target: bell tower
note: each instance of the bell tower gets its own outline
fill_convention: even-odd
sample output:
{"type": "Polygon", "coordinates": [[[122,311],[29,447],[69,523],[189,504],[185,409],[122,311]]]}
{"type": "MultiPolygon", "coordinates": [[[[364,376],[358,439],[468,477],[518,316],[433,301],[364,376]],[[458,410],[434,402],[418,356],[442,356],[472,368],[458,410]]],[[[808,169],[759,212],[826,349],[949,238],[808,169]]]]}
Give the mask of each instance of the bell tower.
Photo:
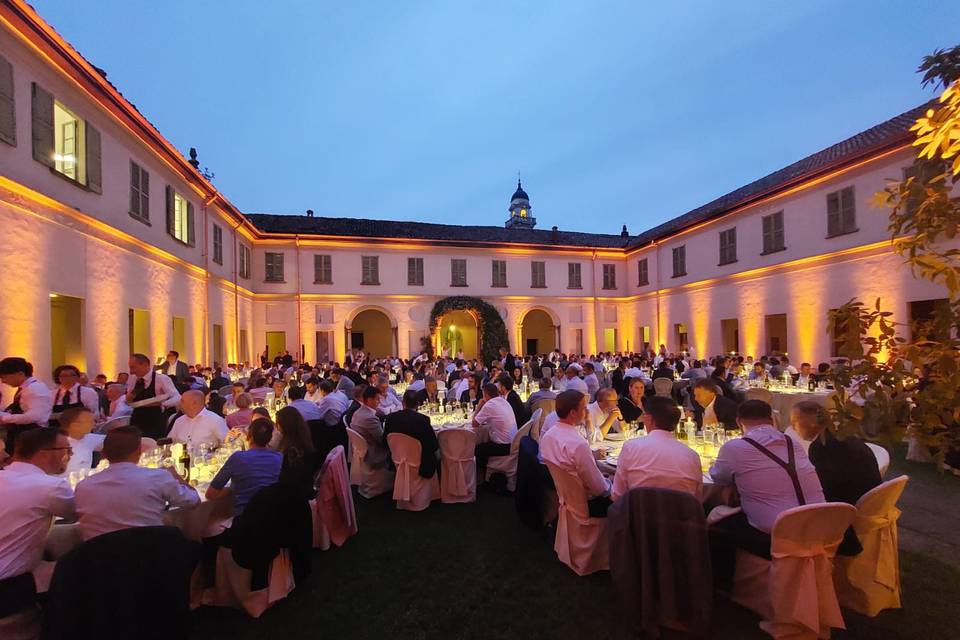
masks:
{"type": "Polygon", "coordinates": [[[522,187],[519,177],[516,191],[512,195],[509,208],[510,216],[504,225],[508,228],[533,229],[536,224],[536,220],[532,215],[529,197],[522,187]]]}

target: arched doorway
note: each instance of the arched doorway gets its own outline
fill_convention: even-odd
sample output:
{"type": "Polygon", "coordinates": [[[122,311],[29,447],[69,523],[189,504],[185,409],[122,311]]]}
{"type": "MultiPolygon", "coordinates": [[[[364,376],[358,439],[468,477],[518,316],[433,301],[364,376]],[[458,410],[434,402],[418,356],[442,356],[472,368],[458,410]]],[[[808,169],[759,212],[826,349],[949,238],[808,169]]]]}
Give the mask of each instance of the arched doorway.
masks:
{"type": "Polygon", "coordinates": [[[519,346],[524,355],[546,354],[559,347],[557,343],[558,326],[551,315],[543,309],[534,308],[528,311],[523,317],[521,325],[521,342],[519,346]]]}
{"type": "Polygon", "coordinates": [[[396,355],[394,322],[383,310],[372,308],[366,308],[353,315],[352,319],[348,319],[345,327],[347,342],[347,350],[354,349],[359,349],[370,354],[371,357],[378,358],[396,355]]]}
{"type": "Polygon", "coordinates": [[[465,359],[478,358],[478,329],[476,317],[470,311],[462,310],[454,310],[443,315],[440,325],[439,336],[441,353],[449,348],[448,353],[454,358],[461,350],[465,359]]]}

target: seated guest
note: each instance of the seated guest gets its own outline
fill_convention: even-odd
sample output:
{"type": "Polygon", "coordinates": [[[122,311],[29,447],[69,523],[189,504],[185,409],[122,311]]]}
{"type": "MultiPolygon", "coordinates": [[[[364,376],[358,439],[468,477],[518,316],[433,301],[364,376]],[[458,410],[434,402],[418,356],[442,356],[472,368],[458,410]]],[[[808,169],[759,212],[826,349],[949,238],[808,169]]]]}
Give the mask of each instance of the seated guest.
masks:
{"type": "Polygon", "coordinates": [[[351,377],[347,375],[347,371],[342,368],[334,368],[330,373],[330,380],[336,384],[336,390],[341,391],[345,397],[349,398],[353,396],[353,392],[355,385],[363,382],[361,381],[354,381],[351,377]]]}
{"type": "Polygon", "coordinates": [[[306,387],[298,386],[292,387],[289,391],[289,398],[290,402],[288,406],[297,410],[301,415],[305,421],[308,421],[320,419],[321,414],[318,405],[304,397],[306,392],[306,387]]]}
{"type": "MultiPolygon", "coordinates": [[[[506,398],[501,395],[497,385],[489,383],[483,386],[483,398],[477,407],[472,423],[475,429],[481,426],[487,427],[489,434],[489,441],[477,444],[475,448],[475,453],[478,468],[485,465],[489,457],[509,455],[512,442],[517,432],[517,424],[513,408],[506,398]]],[[[502,383],[513,383],[508,374],[501,374],[502,383]]]]}
{"type": "Polygon", "coordinates": [[[591,362],[587,362],[583,363],[583,380],[587,388],[588,397],[591,402],[595,400],[600,384],[596,374],[595,365],[591,362]]]}
{"type": "Polygon", "coordinates": [[[438,387],[436,379],[432,376],[426,376],[424,379],[424,387],[419,392],[420,395],[419,400],[419,405],[428,404],[440,404],[438,387]]]}
{"type": "MultiPolygon", "coordinates": [[[[551,389],[552,385],[552,379],[545,377],[541,377],[538,382],[538,390],[533,392],[528,398],[526,405],[527,412],[532,413],[537,402],[541,400],[555,400],[557,394],[551,389]]],[[[461,397],[461,402],[463,401],[461,397]]]]}
{"type": "Polygon", "coordinates": [[[280,434],[280,438],[277,448],[283,457],[279,481],[297,488],[305,500],[315,497],[314,479],[323,462],[317,458],[310,432],[302,416],[296,408],[289,406],[281,409],[276,413],[276,427],[280,434]]]}
{"type": "Polygon", "coordinates": [[[514,414],[516,427],[519,427],[525,424],[529,418],[527,410],[514,387],[514,381],[512,376],[506,373],[502,373],[495,382],[500,395],[505,398],[512,409],[514,414]]]}
{"type": "Polygon", "coordinates": [[[147,526],[160,526],[164,524],[163,515],[168,508],[185,507],[199,504],[200,498],[195,489],[182,479],[172,467],[165,469],[144,468],[138,465],[142,452],[140,431],[134,426],[115,428],[108,433],[103,444],[103,453],[110,464],[106,469],[81,481],[76,488],[76,506],[81,536],[84,540],[122,529],[147,526]]]}
{"type": "Polygon", "coordinates": [[[596,401],[587,406],[587,418],[585,426],[590,437],[595,440],[601,440],[610,432],[618,433],[622,431],[622,415],[618,406],[618,400],[616,392],[611,388],[606,388],[598,391],[596,401]]]}
{"type": "Polygon", "coordinates": [[[206,408],[213,413],[221,417],[224,417],[226,400],[219,395],[219,392],[209,390],[205,387],[200,387],[199,390],[206,391],[206,408]]]}
{"type": "Polygon", "coordinates": [[[817,372],[813,375],[814,379],[818,384],[821,382],[829,382],[831,373],[831,365],[825,362],[821,362],[817,368],[817,372]]]}
{"type": "Polygon", "coordinates": [[[467,377],[467,388],[463,390],[459,398],[460,404],[470,404],[475,408],[483,396],[482,391],[482,375],[472,375],[467,377]]]}
{"type": "Polygon", "coordinates": [[[427,416],[418,412],[420,393],[415,390],[407,389],[402,398],[404,408],[387,416],[384,425],[384,441],[389,449],[387,437],[390,433],[401,433],[412,437],[420,442],[422,451],[419,475],[425,478],[432,478],[437,470],[437,454],[439,447],[436,435],[427,416]]]}
{"type": "Polygon", "coordinates": [[[638,377],[632,377],[628,379],[627,388],[628,394],[619,398],[618,405],[623,420],[629,423],[638,422],[643,411],[642,407],[642,403],[645,391],[645,386],[643,380],[638,377]]]}
{"type": "Polygon", "coordinates": [[[389,464],[390,453],[385,444],[384,435],[384,429],[378,414],[378,409],[382,402],[382,395],[379,389],[374,387],[363,386],[360,407],[353,413],[350,423],[350,428],[362,436],[367,444],[367,451],[364,460],[365,464],[374,469],[386,468],[389,464]]]}
{"type": "Polygon", "coordinates": [[[675,376],[675,371],[671,368],[668,360],[664,359],[657,366],[652,375],[652,379],[664,378],[665,379],[673,380],[675,376]]]}
{"type": "Polygon", "coordinates": [[[344,414],[343,420],[348,426],[356,412],[362,404],[363,393],[368,386],[367,384],[358,384],[354,386],[353,394],[353,398],[344,414]]]}
{"type": "Polygon", "coordinates": [[[305,399],[316,404],[323,398],[319,388],[320,380],[315,377],[310,377],[305,381],[306,391],[305,399]]]}
{"type": "Polygon", "coordinates": [[[206,408],[204,404],[204,394],[198,390],[189,390],[182,394],[181,401],[181,408],[183,415],[176,419],[168,437],[175,442],[191,444],[211,443],[219,445],[223,440],[229,430],[224,419],[206,408]]]}
{"type": "Polygon", "coordinates": [[[795,386],[803,388],[808,388],[811,380],[816,381],[812,374],[812,367],[810,363],[805,362],[801,364],[800,370],[797,374],[793,376],[793,381],[795,386]]]}
{"type": "Polygon", "coordinates": [[[385,416],[402,409],[402,403],[396,393],[390,386],[388,376],[384,375],[379,375],[376,379],[376,387],[380,394],[380,403],[377,409],[379,414],[385,416]]]}
{"type": "Polygon", "coordinates": [[[660,396],[646,397],[643,421],[648,433],[646,437],[629,440],[624,444],[619,457],[611,497],[614,501],[634,487],[650,487],[670,489],[689,493],[699,500],[703,477],[699,455],[685,444],[677,440],[673,432],[681,417],[681,412],[672,399],[660,396]]]}
{"type": "Polygon", "coordinates": [[[758,381],[762,382],[768,380],[768,374],[765,366],[763,362],[754,363],[751,371],[748,376],[748,379],[752,381],[758,381]]]}
{"type": "Polygon", "coordinates": [[[234,402],[236,410],[224,419],[229,429],[244,427],[248,426],[252,421],[252,408],[253,400],[251,395],[247,393],[242,393],[236,398],[234,402]]]}
{"type": "Polygon", "coordinates": [[[317,405],[320,413],[319,419],[323,421],[327,426],[336,426],[349,406],[350,402],[349,398],[341,391],[337,390],[332,380],[323,380],[320,385],[320,390],[323,396],[319,404],[317,405]]]}
{"type": "Polygon", "coordinates": [[[275,431],[272,423],[269,419],[259,418],[252,422],[247,431],[248,450],[234,452],[216,475],[211,482],[205,496],[209,501],[232,495],[234,503],[234,515],[240,515],[257,490],[278,482],[284,456],[278,451],[267,448],[275,431]],[[230,487],[225,487],[229,481],[230,487]]]}
{"type": "Polygon", "coordinates": [[[779,359],[775,357],[771,357],[769,361],[770,367],[769,372],[769,377],[775,380],[782,380],[784,371],[779,359]]]}
{"type": "Polygon", "coordinates": [[[762,557],[770,558],[770,532],[778,515],[789,508],[824,502],[824,495],[816,470],[801,447],[774,426],[770,404],[757,400],[747,400],[738,407],[738,422],[745,436],[727,442],[722,446],[710,473],[715,485],[735,485],[740,496],[742,511],[711,526],[710,535],[715,575],[719,587],[728,590],[732,582],[736,550],[740,548],[762,557]]]}
{"type": "Polygon", "coordinates": [[[699,360],[694,360],[692,366],[681,374],[681,379],[689,379],[694,381],[702,378],[706,378],[708,375],[706,371],[703,367],[703,361],[699,360]]]}
{"type": "Polygon", "coordinates": [[[702,430],[704,424],[722,424],[725,430],[737,430],[737,403],[725,396],[718,395],[718,387],[715,380],[710,378],[703,378],[696,381],[693,386],[694,400],[693,416],[698,428],[702,430]]]}
{"type": "Polygon", "coordinates": [[[103,416],[106,419],[113,419],[131,415],[133,410],[126,402],[124,385],[118,383],[110,384],[106,387],[106,396],[108,403],[103,416]]]}
{"type": "Polygon", "coordinates": [[[54,517],[72,518],[74,514],[74,494],[66,480],[58,476],[65,471],[70,454],[69,438],[57,429],[47,428],[34,428],[20,433],[16,439],[13,461],[0,472],[0,576],[0,604],[12,614],[34,606],[35,594],[38,589],[44,591],[54,563],[42,563],[44,548],[54,517]],[[31,573],[35,573],[39,579],[36,583],[31,573]],[[18,609],[16,603],[23,603],[18,609]]]}
{"type": "Polygon", "coordinates": [[[236,401],[240,394],[245,393],[246,391],[244,384],[238,381],[233,383],[230,388],[230,394],[227,396],[226,401],[225,408],[231,409],[236,407],[236,401]]]}
{"type": "Polygon", "coordinates": [[[584,393],[574,390],[560,392],[556,400],[556,413],[559,421],[545,434],[541,433],[539,453],[544,462],[548,462],[564,471],[575,473],[582,483],[589,498],[588,503],[590,517],[605,517],[609,504],[610,482],[598,469],[595,458],[587,441],[580,435],[578,427],[585,421],[587,409],[587,397],[584,393]]]}
{"type": "Polygon", "coordinates": [[[587,384],[578,376],[581,370],[580,365],[573,363],[569,363],[564,371],[564,377],[557,380],[557,388],[559,391],[572,390],[576,390],[588,396],[587,384]]]}
{"type": "Polygon", "coordinates": [[[91,433],[95,425],[94,415],[84,407],[73,407],[62,412],[59,421],[61,430],[67,433],[72,450],[72,454],[62,477],[66,477],[72,472],[78,472],[82,469],[88,470],[94,467],[93,454],[102,450],[105,435],[91,433]]]}

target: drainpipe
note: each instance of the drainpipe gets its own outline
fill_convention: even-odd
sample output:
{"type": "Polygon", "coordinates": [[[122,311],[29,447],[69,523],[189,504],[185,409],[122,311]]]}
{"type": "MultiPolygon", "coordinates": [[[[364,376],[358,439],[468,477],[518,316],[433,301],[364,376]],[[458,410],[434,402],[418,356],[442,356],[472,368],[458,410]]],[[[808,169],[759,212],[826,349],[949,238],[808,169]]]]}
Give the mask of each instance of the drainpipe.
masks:
{"type": "Polygon", "coordinates": [[[297,333],[298,355],[298,362],[303,362],[305,358],[304,347],[302,340],[301,296],[302,282],[301,283],[300,244],[299,234],[295,234],[296,260],[297,266],[296,270],[297,288],[297,333]]]}

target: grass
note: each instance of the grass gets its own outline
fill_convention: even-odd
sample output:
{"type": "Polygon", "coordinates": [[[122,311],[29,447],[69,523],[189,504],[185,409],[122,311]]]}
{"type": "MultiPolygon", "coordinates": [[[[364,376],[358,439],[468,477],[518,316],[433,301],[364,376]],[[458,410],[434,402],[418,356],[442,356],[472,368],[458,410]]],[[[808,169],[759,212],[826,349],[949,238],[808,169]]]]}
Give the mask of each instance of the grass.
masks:
{"type": "MultiPolygon", "coordinates": [[[[588,639],[625,638],[618,619],[621,608],[607,571],[580,579],[556,559],[549,535],[531,531],[518,522],[511,499],[481,491],[476,505],[443,505],[438,502],[422,513],[398,512],[387,495],[371,500],[355,497],[361,531],[343,547],[315,553],[312,577],[256,621],[231,609],[203,608],[196,612],[193,638],[242,640],[256,638],[445,639],[588,639]]],[[[841,638],[903,640],[959,637],[953,608],[960,599],[960,568],[925,555],[920,549],[901,552],[904,609],[884,612],[872,620],[845,611],[848,630],[835,635],[841,638]]],[[[717,599],[710,638],[720,640],[769,638],[757,628],[758,618],[741,607],[717,599]]],[[[948,487],[954,500],[943,505],[945,511],[955,511],[957,482],[899,464],[893,472],[909,472],[913,477],[911,491],[918,496],[927,482],[934,491],[948,487]]]]}

